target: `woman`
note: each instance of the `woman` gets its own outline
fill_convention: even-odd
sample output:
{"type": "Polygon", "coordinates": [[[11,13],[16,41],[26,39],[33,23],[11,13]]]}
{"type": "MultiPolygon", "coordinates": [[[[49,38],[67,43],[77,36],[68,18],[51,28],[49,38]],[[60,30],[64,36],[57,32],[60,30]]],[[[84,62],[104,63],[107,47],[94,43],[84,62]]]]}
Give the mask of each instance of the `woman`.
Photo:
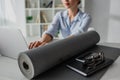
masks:
{"type": "Polygon", "coordinates": [[[48,28],[48,30],[44,32],[40,41],[31,42],[29,46],[29,50],[30,49],[40,46],[44,45],[49,42],[52,41],[53,37],[57,35],[56,34],[59,32],[57,31],[61,31],[62,36],[65,38],[72,36],[74,36],[84,32],[87,31],[89,23],[90,23],[91,19],[91,17],[86,13],[81,12],[78,7],[78,6],[81,2],[81,0],[61,0],[64,6],[67,10],[58,12],[55,16],[51,24],[48,28]]]}

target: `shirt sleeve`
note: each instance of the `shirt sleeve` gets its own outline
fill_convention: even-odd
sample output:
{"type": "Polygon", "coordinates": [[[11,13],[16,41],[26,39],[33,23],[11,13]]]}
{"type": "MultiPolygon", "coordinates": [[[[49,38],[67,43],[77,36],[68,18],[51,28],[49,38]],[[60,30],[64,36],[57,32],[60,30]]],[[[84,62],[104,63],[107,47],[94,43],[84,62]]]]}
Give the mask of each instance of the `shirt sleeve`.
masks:
{"type": "Polygon", "coordinates": [[[82,20],[82,21],[79,27],[78,26],[78,30],[72,34],[70,35],[78,35],[79,34],[87,31],[90,23],[91,21],[91,16],[88,14],[84,14],[82,20]]]}
{"type": "Polygon", "coordinates": [[[60,13],[59,11],[58,14],[57,12],[53,19],[52,23],[48,26],[48,29],[42,34],[48,34],[52,36],[53,37],[55,37],[57,34],[59,30],[60,24],[60,19],[59,21],[60,13]]]}

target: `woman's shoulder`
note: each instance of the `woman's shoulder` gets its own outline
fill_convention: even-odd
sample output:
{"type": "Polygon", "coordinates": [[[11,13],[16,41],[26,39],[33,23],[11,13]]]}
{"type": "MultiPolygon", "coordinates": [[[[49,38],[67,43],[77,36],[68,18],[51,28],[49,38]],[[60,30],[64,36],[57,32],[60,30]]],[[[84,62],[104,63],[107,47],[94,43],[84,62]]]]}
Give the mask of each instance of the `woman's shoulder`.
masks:
{"type": "Polygon", "coordinates": [[[84,17],[83,18],[87,17],[91,17],[89,13],[80,11],[81,16],[80,14],[80,16],[84,17]]]}
{"type": "Polygon", "coordinates": [[[54,15],[58,16],[62,16],[60,17],[65,16],[66,16],[67,11],[65,10],[61,11],[59,11],[54,15]]]}

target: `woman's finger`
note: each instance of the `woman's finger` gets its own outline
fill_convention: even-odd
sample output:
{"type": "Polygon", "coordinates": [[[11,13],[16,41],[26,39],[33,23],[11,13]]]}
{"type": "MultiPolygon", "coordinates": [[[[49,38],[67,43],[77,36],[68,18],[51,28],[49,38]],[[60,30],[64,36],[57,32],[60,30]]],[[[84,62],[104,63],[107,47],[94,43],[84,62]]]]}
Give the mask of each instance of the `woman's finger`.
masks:
{"type": "Polygon", "coordinates": [[[33,43],[32,41],[29,45],[29,48],[30,50],[33,43]]]}
{"type": "Polygon", "coordinates": [[[40,41],[36,41],[33,47],[35,47],[33,48],[37,47],[41,45],[41,42],[40,41]]]}
{"type": "Polygon", "coordinates": [[[34,48],[35,43],[36,45],[36,40],[35,42],[31,42],[29,48],[30,49],[34,48]]]}

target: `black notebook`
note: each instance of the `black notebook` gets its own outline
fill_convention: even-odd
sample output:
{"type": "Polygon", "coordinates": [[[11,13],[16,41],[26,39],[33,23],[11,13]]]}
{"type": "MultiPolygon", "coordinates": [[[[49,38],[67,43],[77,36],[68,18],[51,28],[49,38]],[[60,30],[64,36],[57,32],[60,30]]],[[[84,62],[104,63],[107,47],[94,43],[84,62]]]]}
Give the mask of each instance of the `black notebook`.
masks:
{"type": "MultiPolygon", "coordinates": [[[[105,57],[103,58],[105,59],[100,62],[97,62],[97,65],[90,65],[90,67],[87,65],[82,64],[86,61],[83,60],[86,58],[87,55],[87,59],[88,58],[92,55],[88,53],[90,53],[89,51],[86,55],[82,56],[80,56],[76,58],[75,59],[70,61],[66,66],[70,69],[78,73],[79,73],[84,76],[89,76],[94,73],[112,64],[113,62],[113,60],[105,57]]],[[[95,55],[96,57],[96,52],[95,55]]],[[[89,61],[90,61],[90,60],[89,59],[89,61]]]]}

